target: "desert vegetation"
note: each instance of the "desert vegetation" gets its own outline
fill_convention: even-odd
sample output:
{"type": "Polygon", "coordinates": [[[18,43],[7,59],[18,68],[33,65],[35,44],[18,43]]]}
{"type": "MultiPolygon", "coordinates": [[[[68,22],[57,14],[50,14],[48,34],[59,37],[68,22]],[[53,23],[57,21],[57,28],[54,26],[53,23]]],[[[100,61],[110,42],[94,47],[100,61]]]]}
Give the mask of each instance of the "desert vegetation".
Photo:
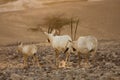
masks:
{"type": "Polygon", "coordinates": [[[60,15],[51,15],[43,18],[45,19],[42,21],[42,23],[36,25],[38,26],[27,29],[30,30],[34,32],[40,31],[44,32],[42,29],[43,27],[46,28],[48,33],[50,33],[54,30],[56,30],[55,36],[56,35],[60,35],[62,30],[62,29],[67,28],[68,28],[68,31],[70,28],[71,32],[70,30],[71,34],[71,36],[73,40],[76,38],[77,27],[80,25],[78,25],[79,23],[79,18],[75,17],[68,17],[63,14],[58,14],[60,15]]]}

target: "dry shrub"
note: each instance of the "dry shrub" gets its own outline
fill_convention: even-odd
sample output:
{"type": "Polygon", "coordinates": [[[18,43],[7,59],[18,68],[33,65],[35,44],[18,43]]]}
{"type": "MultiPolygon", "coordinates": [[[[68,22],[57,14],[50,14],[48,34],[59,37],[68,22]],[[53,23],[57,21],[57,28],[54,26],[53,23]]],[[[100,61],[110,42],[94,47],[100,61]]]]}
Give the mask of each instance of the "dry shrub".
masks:
{"type": "Polygon", "coordinates": [[[61,31],[61,29],[65,26],[70,24],[70,19],[62,15],[51,15],[53,16],[48,16],[44,18],[44,22],[43,25],[47,27],[48,27],[48,32],[50,32],[54,29],[59,30],[57,31],[61,31]]]}
{"type": "Polygon", "coordinates": [[[47,29],[50,34],[53,30],[54,29],[58,31],[59,32],[55,34],[60,35],[61,31],[63,28],[63,27],[67,26],[70,27],[69,30],[71,27],[71,36],[73,36],[73,33],[76,33],[76,30],[74,32],[73,29],[78,29],[76,28],[78,25],[78,23],[79,19],[75,17],[66,17],[65,15],[61,14],[59,15],[53,15],[47,16],[44,18],[42,23],[37,25],[37,26],[33,28],[29,28],[28,30],[30,30],[34,32],[41,31],[41,26],[47,28],[47,29]]]}

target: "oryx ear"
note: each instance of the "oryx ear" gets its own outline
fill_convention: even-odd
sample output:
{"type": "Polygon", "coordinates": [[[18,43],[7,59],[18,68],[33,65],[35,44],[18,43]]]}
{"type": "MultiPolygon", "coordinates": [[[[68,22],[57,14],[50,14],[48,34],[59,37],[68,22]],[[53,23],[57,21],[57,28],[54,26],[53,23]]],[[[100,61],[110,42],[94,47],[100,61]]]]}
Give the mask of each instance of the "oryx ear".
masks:
{"type": "Polygon", "coordinates": [[[48,36],[48,33],[46,32],[43,33],[48,36]]]}
{"type": "Polygon", "coordinates": [[[22,45],[24,44],[20,41],[18,41],[18,45],[22,45]]]}
{"type": "Polygon", "coordinates": [[[53,31],[50,33],[54,35],[56,31],[54,28],[53,31]]]}

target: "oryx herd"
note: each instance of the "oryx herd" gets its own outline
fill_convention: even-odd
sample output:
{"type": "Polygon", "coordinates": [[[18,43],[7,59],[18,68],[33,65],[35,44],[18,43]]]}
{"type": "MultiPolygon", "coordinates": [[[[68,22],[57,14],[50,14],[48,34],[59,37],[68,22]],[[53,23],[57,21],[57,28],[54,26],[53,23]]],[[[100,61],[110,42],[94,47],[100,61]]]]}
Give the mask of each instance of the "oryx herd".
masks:
{"type": "MultiPolygon", "coordinates": [[[[93,54],[91,55],[94,56],[96,52],[98,43],[96,38],[93,36],[81,36],[77,38],[79,39],[74,40],[70,37],[72,36],[66,35],[56,35],[56,32],[59,32],[55,30],[55,29],[50,32],[44,32],[42,29],[42,31],[47,38],[49,43],[50,43],[52,47],[55,51],[55,64],[57,68],[61,67],[59,66],[60,62],[58,62],[60,54],[60,52],[64,52],[66,56],[65,55],[65,60],[62,60],[63,65],[61,66],[63,67],[67,67],[68,64],[70,60],[70,53],[74,53],[77,54],[79,59],[78,58],[79,66],[80,68],[81,64],[81,54],[84,54],[85,58],[84,64],[85,62],[88,66],[89,62],[88,58],[89,54],[93,54]]],[[[36,60],[38,67],[39,65],[39,64],[36,53],[37,51],[37,46],[35,44],[29,45],[24,45],[21,43],[20,43],[17,49],[18,52],[23,54],[24,64],[26,67],[27,65],[27,59],[29,56],[33,56],[33,62],[35,62],[36,60]]],[[[35,66],[35,63],[34,64],[35,66]]]]}

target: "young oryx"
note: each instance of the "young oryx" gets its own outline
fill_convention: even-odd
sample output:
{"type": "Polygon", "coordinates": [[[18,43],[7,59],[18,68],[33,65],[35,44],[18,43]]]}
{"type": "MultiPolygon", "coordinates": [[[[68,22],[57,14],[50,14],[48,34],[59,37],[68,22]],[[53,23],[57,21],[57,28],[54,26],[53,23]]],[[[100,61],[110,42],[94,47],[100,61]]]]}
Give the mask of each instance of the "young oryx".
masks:
{"type": "MultiPolygon", "coordinates": [[[[71,37],[69,35],[65,35],[59,36],[53,34],[55,34],[55,30],[53,30],[52,33],[50,33],[44,32],[46,36],[47,36],[49,41],[50,41],[50,43],[55,50],[56,54],[55,57],[56,65],[57,67],[57,60],[59,56],[60,51],[64,51],[69,48],[70,48],[69,42],[70,43],[69,41],[72,41],[71,37]]],[[[66,53],[66,57],[65,61],[66,63],[69,56],[69,53],[66,53]]]]}
{"type": "Polygon", "coordinates": [[[28,67],[27,62],[28,57],[32,56],[33,58],[33,65],[35,65],[34,61],[35,62],[36,60],[39,67],[39,64],[38,59],[36,55],[37,51],[37,49],[36,45],[31,44],[33,45],[23,45],[23,43],[20,43],[20,44],[17,49],[17,52],[21,53],[23,56],[24,62],[24,66],[27,67],[28,67]]]}
{"type": "Polygon", "coordinates": [[[82,36],[84,37],[79,37],[78,40],[70,42],[72,43],[72,47],[74,51],[77,51],[79,58],[79,68],[80,66],[80,54],[85,54],[86,58],[85,56],[85,61],[87,64],[88,66],[88,57],[91,52],[93,52],[92,56],[93,55],[96,53],[98,43],[96,38],[92,36],[82,36]]]}

